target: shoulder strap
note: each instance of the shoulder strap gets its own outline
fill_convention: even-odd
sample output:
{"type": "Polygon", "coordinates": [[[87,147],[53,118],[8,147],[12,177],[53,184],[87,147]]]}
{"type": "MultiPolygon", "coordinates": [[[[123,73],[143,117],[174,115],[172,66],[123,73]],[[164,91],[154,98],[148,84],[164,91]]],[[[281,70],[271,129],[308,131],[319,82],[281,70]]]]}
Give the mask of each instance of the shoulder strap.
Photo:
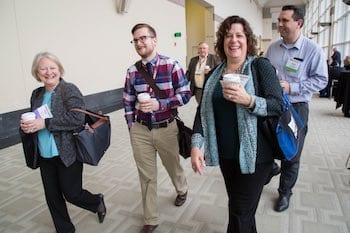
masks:
{"type": "MultiPolygon", "coordinates": [[[[106,116],[102,115],[102,112],[99,111],[99,113],[95,113],[88,110],[86,110],[78,108],[73,108],[68,110],[68,111],[75,112],[80,112],[94,117],[100,119],[104,121],[109,121],[109,118],[106,116]]],[[[66,109],[67,105],[66,104],[67,100],[64,99],[65,91],[64,92],[64,88],[62,85],[61,90],[61,96],[63,103],[66,109]]]]}
{"type": "Polygon", "coordinates": [[[63,84],[60,89],[61,91],[61,96],[63,104],[64,107],[67,108],[67,103],[66,105],[67,100],[64,98],[65,94],[65,93],[64,89],[63,84]]]}
{"type": "Polygon", "coordinates": [[[142,65],[142,63],[140,59],[139,61],[135,63],[136,69],[137,67],[138,72],[140,72],[142,76],[143,76],[145,80],[150,86],[154,91],[155,93],[158,97],[163,99],[167,97],[166,96],[164,92],[160,90],[158,86],[156,84],[154,80],[148,73],[142,65]]]}
{"type": "Polygon", "coordinates": [[[262,76],[260,72],[261,69],[265,67],[261,67],[261,62],[263,62],[263,60],[268,60],[267,58],[263,57],[258,57],[254,59],[251,65],[251,68],[254,82],[254,86],[258,91],[256,92],[260,95],[265,96],[264,90],[265,89],[261,87],[263,77],[262,76]],[[260,62],[260,69],[258,69],[259,64],[260,62]]]}
{"type": "Polygon", "coordinates": [[[257,91],[256,93],[261,94],[262,87],[261,89],[260,85],[261,80],[260,78],[260,74],[258,74],[257,69],[258,71],[257,67],[257,63],[259,58],[255,58],[257,59],[254,59],[251,65],[252,74],[254,83],[254,88],[258,90],[257,91]]]}
{"type": "Polygon", "coordinates": [[[80,112],[94,117],[105,121],[109,121],[109,118],[106,116],[92,112],[90,111],[77,108],[73,108],[68,111],[75,112],[80,112]]]}

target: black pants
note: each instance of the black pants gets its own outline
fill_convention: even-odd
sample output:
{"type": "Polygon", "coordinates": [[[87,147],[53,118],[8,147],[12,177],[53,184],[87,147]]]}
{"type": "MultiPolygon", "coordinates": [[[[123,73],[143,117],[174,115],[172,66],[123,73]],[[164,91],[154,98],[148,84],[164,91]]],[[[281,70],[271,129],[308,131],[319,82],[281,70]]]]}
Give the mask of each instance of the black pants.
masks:
{"type": "Polygon", "coordinates": [[[292,194],[292,189],[295,185],[298,176],[300,165],[300,159],[304,144],[306,134],[307,134],[308,117],[309,113],[309,108],[307,103],[294,103],[293,106],[300,116],[304,123],[305,127],[300,133],[299,142],[299,146],[298,151],[295,157],[291,161],[283,160],[281,162],[281,173],[279,186],[278,190],[280,195],[284,195],[289,196],[292,194]]]}
{"type": "Polygon", "coordinates": [[[229,221],[227,233],[256,233],[255,214],[265,182],[271,170],[272,163],[256,164],[256,170],[254,174],[241,174],[239,163],[231,159],[224,159],[220,158],[220,168],[224,178],[226,188],[228,195],[229,221]]]}
{"type": "Polygon", "coordinates": [[[46,201],[52,217],[57,233],[62,233],[75,232],[75,228],[69,216],[65,200],[75,205],[90,211],[96,213],[100,200],[98,195],[92,195],[89,191],[82,189],[82,180],[83,164],[76,160],[71,166],[67,167],[62,163],[60,157],[54,157],[56,158],[46,159],[40,158],[40,170],[45,193],[46,201]]]}

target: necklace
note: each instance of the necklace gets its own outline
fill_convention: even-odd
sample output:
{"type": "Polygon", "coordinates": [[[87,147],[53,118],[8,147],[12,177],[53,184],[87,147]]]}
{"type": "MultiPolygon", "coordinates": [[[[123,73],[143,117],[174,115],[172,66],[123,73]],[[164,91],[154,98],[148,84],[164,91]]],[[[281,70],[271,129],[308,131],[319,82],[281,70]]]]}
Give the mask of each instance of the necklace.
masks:
{"type": "Polygon", "coordinates": [[[240,66],[232,71],[231,71],[226,67],[224,70],[224,74],[231,73],[233,73],[240,74],[242,70],[243,64],[240,65],[240,66]]]}
{"type": "Polygon", "coordinates": [[[237,68],[237,69],[232,72],[236,73],[241,73],[242,68],[243,64],[241,65],[237,68]]]}

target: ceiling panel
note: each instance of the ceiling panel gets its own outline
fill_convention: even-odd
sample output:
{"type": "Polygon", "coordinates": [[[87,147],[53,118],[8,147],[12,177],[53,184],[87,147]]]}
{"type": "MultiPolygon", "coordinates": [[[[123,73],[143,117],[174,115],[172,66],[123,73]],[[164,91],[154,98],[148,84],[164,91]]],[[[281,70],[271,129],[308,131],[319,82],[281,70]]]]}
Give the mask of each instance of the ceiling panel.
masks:
{"type": "Polygon", "coordinates": [[[305,5],[307,0],[257,0],[261,6],[265,8],[278,7],[282,7],[284,5],[305,5]]]}

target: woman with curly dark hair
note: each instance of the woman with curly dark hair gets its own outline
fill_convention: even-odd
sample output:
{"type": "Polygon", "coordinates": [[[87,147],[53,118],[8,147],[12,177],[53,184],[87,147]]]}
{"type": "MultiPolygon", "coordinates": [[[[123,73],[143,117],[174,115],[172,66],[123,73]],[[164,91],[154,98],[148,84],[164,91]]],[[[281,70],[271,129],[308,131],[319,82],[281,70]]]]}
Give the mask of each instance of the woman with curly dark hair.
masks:
{"type": "Polygon", "coordinates": [[[263,134],[259,126],[263,118],[267,116],[279,116],[282,112],[282,91],[274,68],[266,58],[256,58],[257,51],[256,47],[257,43],[249,24],[245,19],[238,16],[230,16],[223,21],[217,33],[216,51],[223,62],[208,75],[204,86],[202,98],[196,114],[193,130],[192,141],[191,161],[194,172],[203,173],[205,165],[213,166],[219,165],[224,179],[228,196],[229,218],[227,233],[256,233],[255,214],[263,187],[271,170],[273,162],[273,151],[268,139],[263,134]],[[239,79],[232,83],[226,80],[225,76],[235,76],[239,79]]]}

